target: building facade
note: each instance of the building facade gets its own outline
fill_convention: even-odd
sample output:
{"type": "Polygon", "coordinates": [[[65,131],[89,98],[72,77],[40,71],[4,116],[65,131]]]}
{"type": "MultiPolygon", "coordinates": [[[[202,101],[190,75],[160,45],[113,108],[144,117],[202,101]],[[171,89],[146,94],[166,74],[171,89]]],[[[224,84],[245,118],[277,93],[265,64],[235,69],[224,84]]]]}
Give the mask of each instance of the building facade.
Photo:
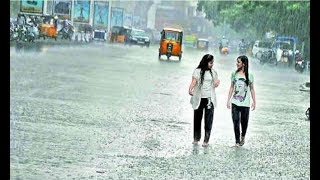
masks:
{"type": "Polygon", "coordinates": [[[152,0],[144,0],[140,1],[134,0],[131,1],[127,0],[36,0],[32,1],[22,0],[10,0],[10,17],[16,18],[19,13],[37,15],[56,15],[61,19],[67,19],[74,23],[75,27],[87,24],[89,24],[95,29],[104,30],[109,31],[112,26],[116,25],[132,27],[143,29],[147,28],[160,30],[166,26],[174,26],[183,28],[186,32],[195,33],[205,32],[205,28],[209,26],[205,19],[196,12],[197,1],[192,0],[188,1],[174,1],[152,0]]]}

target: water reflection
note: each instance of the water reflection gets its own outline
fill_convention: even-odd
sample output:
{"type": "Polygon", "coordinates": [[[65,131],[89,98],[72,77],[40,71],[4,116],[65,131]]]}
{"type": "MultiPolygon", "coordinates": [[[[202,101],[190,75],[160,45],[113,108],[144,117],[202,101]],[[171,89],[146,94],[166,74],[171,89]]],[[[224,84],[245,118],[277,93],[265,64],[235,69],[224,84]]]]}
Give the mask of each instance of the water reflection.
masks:
{"type": "Polygon", "coordinates": [[[195,144],[193,144],[192,154],[194,155],[198,155],[199,153],[199,145],[195,144]]]}
{"type": "Polygon", "coordinates": [[[43,52],[45,48],[46,49],[44,45],[39,43],[35,43],[23,42],[16,42],[16,44],[14,45],[16,52],[26,52],[24,51],[31,52],[43,52]]]}
{"type": "Polygon", "coordinates": [[[203,152],[204,154],[208,154],[209,152],[210,144],[208,147],[204,147],[203,150],[203,152]]]}

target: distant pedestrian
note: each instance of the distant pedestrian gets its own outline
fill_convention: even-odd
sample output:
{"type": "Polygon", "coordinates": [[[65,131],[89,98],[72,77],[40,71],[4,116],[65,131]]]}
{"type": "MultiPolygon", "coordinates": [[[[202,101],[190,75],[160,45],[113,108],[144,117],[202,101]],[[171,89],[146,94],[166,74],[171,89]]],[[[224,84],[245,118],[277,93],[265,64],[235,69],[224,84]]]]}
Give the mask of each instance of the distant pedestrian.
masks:
{"type": "Polygon", "coordinates": [[[238,57],[236,62],[237,70],[231,73],[231,85],[229,91],[227,103],[227,107],[229,110],[231,105],[231,110],[234,129],[235,137],[235,146],[238,147],[244,145],[245,141],[245,137],[247,130],[249,117],[250,107],[250,97],[253,100],[251,106],[252,110],[254,110],[256,106],[255,92],[253,83],[254,79],[253,75],[249,71],[249,64],[247,56],[243,55],[238,57]],[[240,124],[241,126],[241,132],[240,131],[240,124]],[[230,102],[231,99],[231,104],[230,102]]]}
{"type": "Polygon", "coordinates": [[[210,54],[205,54],[202,58],[198,66],[194,71],[192,77],[192,81],[189,87],[189,94],[192,96],[190,102],[194,111],[194,132],[193,137],[194,139],[193,144],[198,144],[201,138],[201,123],[203,116],[204,111],[205,134],[203,143],[202,147],[207,147],[209,140],[211,132],[214,113],[214,109],[216,106],[216,97],[215,88],[219,86],[220,81],[217,73],[213,68],[214,56],[210,54]]]}

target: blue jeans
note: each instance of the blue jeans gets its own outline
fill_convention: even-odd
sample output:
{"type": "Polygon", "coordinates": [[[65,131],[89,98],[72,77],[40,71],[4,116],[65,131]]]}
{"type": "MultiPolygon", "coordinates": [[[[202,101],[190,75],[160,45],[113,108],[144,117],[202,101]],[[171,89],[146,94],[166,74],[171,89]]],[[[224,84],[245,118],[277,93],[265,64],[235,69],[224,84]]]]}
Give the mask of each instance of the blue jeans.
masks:
{"type": "Polygon", "coordinates": [[[242,129],[241,136],[245,137],[244,136],[246,135],[246,131],[247,131],[249,117],[250,107],[246,107],[238,106],[234,104],[232,104],[232,117],[234,128],[235,137],[236,143],[240,143],[240,123],[241,125],[241,131],[242,129]]]}
{"type": "Polygon", "coordinates": [[[204,120],[205,126],[204,125],[205,131],[205,133],[204,142],[208,142],[209,140],[212,127],[212,126],[214,111],[213,103],[211,101],[208,107],[208,98],[201,98],[200,104],[198,108],[199,109],[194,110],[194,139],[195,141],[199,141],[201,138],[201,123],[203,116],[203,112],[205,112],[204,116],[204,120]]]}

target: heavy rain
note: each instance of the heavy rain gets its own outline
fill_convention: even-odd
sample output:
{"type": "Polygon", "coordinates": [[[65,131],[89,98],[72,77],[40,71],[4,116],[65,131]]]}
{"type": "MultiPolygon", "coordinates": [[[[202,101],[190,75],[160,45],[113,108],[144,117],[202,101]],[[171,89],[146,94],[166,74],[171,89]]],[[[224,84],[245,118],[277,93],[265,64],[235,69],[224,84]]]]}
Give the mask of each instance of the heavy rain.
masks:
{"type": "Polygon", "coordinates": [[[310,119],[308,114],[310,106],[310,1],[168,1],[154,0],[134,1],[58,0],[14,1],[10,0],[10,179],[187,179],[310,179],[310,119]],[[188,91],[194,71],[205,54],[212,54],[214,58],[213,68],[218,74],[220,84],[215,90],[217,99],[208,148],[201,146],[204,140],[204,120],[199,145],[193,144],[194,114],[188,91]],[[237,69],[237,58],[245,54],[249,60],[249,72],[253,74],[256,99],[256,109],[250,112],[245,144],[236,148],[231,109],[226,108],[232,73],[237,69]]]}

